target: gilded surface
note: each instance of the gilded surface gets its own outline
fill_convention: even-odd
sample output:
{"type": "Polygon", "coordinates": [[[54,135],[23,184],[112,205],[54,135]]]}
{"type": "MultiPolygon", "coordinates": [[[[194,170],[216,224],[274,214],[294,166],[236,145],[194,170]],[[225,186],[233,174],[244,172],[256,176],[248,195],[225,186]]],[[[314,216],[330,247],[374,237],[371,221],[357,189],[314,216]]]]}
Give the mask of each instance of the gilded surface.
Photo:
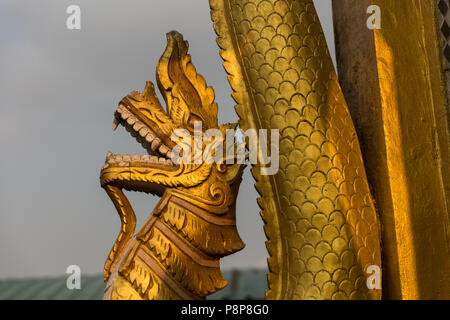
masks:
{"type": "Polygon", "coordinates": [[[258,199],[268,239],[266,244],[269,252],[269,289],[266,293],[267,299],[380,299],[381,290],[367,290],[365,270],[371,265],[381,266],[380,249],[380,227],[368,185],[357,136],[331,61],[317,14],[311,0],[210,0],[211,11],[225,68],[228,72],[242,128],[280,129],[280,171],[274,176],[261,176],[258,164],[251,170],[256,180],[256,187],[262,197],[258,199]]]}
{"type": "Polygon", "coordinates": [[[448,105],[444,69],[442,65],[442,49],[437,20],[437,0],[411,0],[407,1],[385,0],[341,0],[332,2],[337,40],[337,57],[340,81],[351,110],[362,146],[369,180],[383,225],[383,299],[450,299],[450,293],[450,209],[449,202],[450,186],[450,139],[448,121],[448,105]],[[381,29],[354,28],[355,25],[364,25],[368,16],[360,14],[370,5],[378,5],[381,13],[381,29]]]}
{"type": "MultiPolygon", "coordinates": [[[[190,57],[187,53],[188,45],[178,33],[172,32],[167,35],[168,45],[157,67],[158,86],[167,104],[167,112],[156,98],[153,84],[149,82],[142,93],[133,92],[121,101],[115,113],[114,127],[122,124],[148,151],[149,155],[137,156],[108,154],[100,176],[101,184],[111,198],[121,218],[122,228],[105,264],[104,278],[108,280],[104,299],[201,299],[224,287],[226,283],[220,271],[219,258],[242,249],[244,245],[237,232],[235,221],[235,202],[244,166],[240,164],[208,164],[204,162],[196,164],[191,161],[172,162],[175,143],[171,138],[175,129],[184,129],[194,133],[194,122],[201,122],[204,130],[216,128],[223,132],[236,126],[228,124],[219,126],[217,120],[217,105],[214,101],[214,90],[207,86],[202,76],[197,74],[190,57]],[[149,218],[137,233],[133,235],[136,224],[135,213],[121,189],[157,194],[161,199],[149,218]]],[[[205,141],[200,146],[202,150],[209,149],[214,141],[205,141]]]]}
{"type": "MultiPolygon", "coordinates": [[[[253,167],[267,242],[269,273],[267,299],[381,299],[381,290],[369,290],[366,282],[368,266],[383,268],[383,297],[396,299],[449,298],[450,234],[448,195],[450,191],[448,104],[437,27],[436,0],[397,1],[393,0],[341,0],[333,2],[337,35],[337,57],[341,78],[362,143],[369,178],[381,218],[377,216],[367,180],[358,138],[332,63],[312,0],[209,0],[218,42],[232,89],[241,129],[279,129],[280,170],[273,176],[261,175],[262,164],[253,167]],[[377,4],[382,10],[382,30],[366,31],[365,10],[370,4],[377,4]],[[381,221],[383,225],[383,266],[381,262],[381,221]],[[354,23],[360,23],[362,29],[355,30],[354,23]]],[[[147,156],[109,155],[101,173],[101,183],[113,202],[121,218],[122,228],[105,265],[106,299],[201,299],[227,285],[219,270],[219,258],[244,248],[235,226],[235,203],[243,166],[177,163],[171,161],[174,143],[170,138],[176,127],[194,131],[194,122],[202,122],[204,129],[218,128],[223,132],[234,125],[218,125],[214,92],[196,72],[187,53],[187,44],[178,33],[168,33],[168,45],[157,67],[158,86],[167,104],[167,111],[160,105],[150,81],[143,93],[133,92],[121,101],[115,115],[114,126],[123,125],[150,152],[147,156]],[[141,229],[133,236],[136,222],[132,208],[122,189],[153,193],[161,196],[161,200],[141,229]]],[[[212,147],[203,141],[202,150],[212,147]]]]}

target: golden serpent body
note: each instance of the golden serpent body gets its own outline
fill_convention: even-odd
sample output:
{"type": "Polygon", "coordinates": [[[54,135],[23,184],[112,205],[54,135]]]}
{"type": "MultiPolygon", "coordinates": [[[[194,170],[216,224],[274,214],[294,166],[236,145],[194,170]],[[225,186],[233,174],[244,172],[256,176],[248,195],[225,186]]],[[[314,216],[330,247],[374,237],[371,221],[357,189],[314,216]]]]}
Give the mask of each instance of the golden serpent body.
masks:
{"type": "Polygon", "coordinates": [[[254,166],[252,172],[256,180],[256,187],[261,196],[258,200],[268,240],[266,244],[269,254],[269,289],[266,293],[267,299],[381,299],[381,290],[369,290],[366,282],[368,266],[381,267],[380,248],[380,227],[368,185],[357,136],[329,54],[321,26],[312,0],[210,0],[211,12],[221,52],[237,104],[236,108],[242,129],[278,129],[280,134],[280,168],[277,174],[270,176],[260,175],[260,165],[254,166]]]}

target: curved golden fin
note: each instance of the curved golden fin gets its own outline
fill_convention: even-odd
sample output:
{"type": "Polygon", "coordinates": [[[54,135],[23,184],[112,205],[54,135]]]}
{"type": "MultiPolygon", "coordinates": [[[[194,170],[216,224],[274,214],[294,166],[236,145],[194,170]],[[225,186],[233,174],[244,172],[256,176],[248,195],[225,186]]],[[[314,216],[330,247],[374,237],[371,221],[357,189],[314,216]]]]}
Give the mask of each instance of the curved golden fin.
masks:
{"type": "Polygon", "coordinates": [[[175,31],[167,33],[167,47],[158,64],[157,73],[158,86],[167,104],[169,114],[175,124],[181,127],[192,126],[194,121],[202,121],[205,128],[214,128],[218,126],[217,117],[217,105],[214,101],[215,96],[213,88],[207,86],[204,78],[196,72],[195,68],[191,62],[191,57],[188,53],[188,42],[183,40],[183,36],[175,31]]]}
{"type": "Polygon", "coordinates": [[[104,269],[104,281],[108,279],[111,272],[117,262],[118,258],[125,248],[128,242],[131,238],[135,230],[136,224],[136,219],[135,214],[128,200],[121,189],[117,187],[109,185],[105,185],[104,188],[116,208],[121,220],[121,230],[107,258],[104,269]]]}

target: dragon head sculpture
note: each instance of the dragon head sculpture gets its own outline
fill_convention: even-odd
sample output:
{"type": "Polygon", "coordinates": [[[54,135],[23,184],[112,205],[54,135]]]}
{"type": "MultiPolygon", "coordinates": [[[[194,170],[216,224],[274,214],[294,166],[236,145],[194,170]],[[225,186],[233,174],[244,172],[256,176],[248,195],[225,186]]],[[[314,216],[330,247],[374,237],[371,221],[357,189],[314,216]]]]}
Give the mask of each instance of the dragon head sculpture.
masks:
{"type": "MultiPolygon", "coordinates": [[[[234,129],[236,125],[228,124],[218,126],[217,115],[217,105],[214,101],[214,90],[206,85],[204,78],[196,72],[195,68],[191,63],[191,57],[187,54],[188,44],[179,33],[174,31],[167,34],[168,45],[157,67],[158,86],[167,104],[167,111],[163,108],[156,95],[153,83],[147,81],[146,87],[142,93],[134,91],[124,98],[120,103],[116,111],[113,125],[114,129],[121,123],[150,154],[141,156],[117,155],[108,152],[106,162],[102,169],[101,178],[102,186],[112,182],[126,189],[149,192],[161,195],[167,187],[189,187],[197,186],[207,179],[213,170],[226,181],[233,181],[240,166],[224,166],[219,164],[215,166],[205,162],[199,163],[194,163],[194,159],[188,163],[179,162],[175,164],[172,160],[174,156],[172,151],[177,145],[175,139],[177,130],[184,129],[192,134],[192,146],[194,142],[194,126],[196,122],[201,123],[203,131],[217,127],[225,136],[226,129],[234,129]]],[[[203,141],[200,149],[204,150],[217,141],[203,141]]]]}
{"type": "MultiPolygon", "coordinates": [[[[189,135],[192,145],[196,144],[202,152],[223,146],[223,140],[207,139],[196,140],[196,125],[201,123],[201,133],[211,129],[217,129],[224,137],[227,130],[237,128],[234,124],[218,125],[217,114],[218,107],[214,100],[214,90],[206,85],[204,78],[197,73],[188,54],[188,44],[179,33],[174,31],[167,34],[167,46],[157,66],[157,84],[167,106],[167,111],[160,103],[155,92],[154,85],[148,80],[143,93],[134,91],[120,101],[114,117],[113,129],[122,124],[148,152],[148,155],[134,156],[108,153],[100,178],[102,187],[106,190],[118,211],[122,221],[122,229],[106,262],[104,277],[108,278],[133,236],[136,223],[134,213],[122,189],[156,194],[163,198],[153,212],[154,216],[159,215],[172,195],[183,200],[196,211],[211,216],[213,220],[235,221],[234,205],[244,166],[238,163],[227,164],[226,157],[216,163],[205,161],[195,161],[195,152],[189,157],[179,158],[175,161],[175,153],[182,157],[185,149],[177,148],[181,140],[176,131],[181,130],[189,135]]],[[[219,237],[203,232],[204,241],[198,241],[194,245],[207,254],[223,256],[241,249],[244,245],[237,234],[235,227],[228,223],[233,229],[234,236],[226,235],[221,231],[219,237]]],[[[187,239],[193,241],[199,237],[183,234],[187,239]]]]}

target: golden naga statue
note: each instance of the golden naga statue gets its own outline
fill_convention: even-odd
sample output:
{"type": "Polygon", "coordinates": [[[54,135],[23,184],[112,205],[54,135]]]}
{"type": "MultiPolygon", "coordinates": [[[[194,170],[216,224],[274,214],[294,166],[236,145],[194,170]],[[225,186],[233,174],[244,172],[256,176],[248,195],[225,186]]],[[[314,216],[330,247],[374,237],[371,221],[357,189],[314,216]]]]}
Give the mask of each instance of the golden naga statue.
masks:
{"type": "MultiPolygon", "coordinates": [[[[217,122],[217,105],[214,101],[214,90],[206,85],[204,78],[197,74],[190,57],[187,53],[188,45],[178,33],[172,31],[168,35],[168,45],[157,67],[158,85],[167,103],[167,113],[158,101],[153,84],[149,81],[143,93],[133,92],[121,101],[115,115],[114,126],[121,124],[147,149],[150,155],[139,156],[115,155],[109,153],[101,173],[101,184],[112,200],[121,218],[122,228],[105,264],[104,277],[108,282],[105,294],[105,299],[202,299],[227,285],[220,271],[219,258],[242,249],[244,245],[237,232],[235,220],[235,203],[244,164],[209,164],[205,162],[173,163],[171,159],[175,143],[171,138],[180,127],[194,133],[195,122],[200,121],[205,129],[216,128],[225,134],[226,130],[236,126],[228,124],[219,126],[217,122]],[[161,196],[160,201],[140,230],[133,236],[136,223],[134,211],[121,189],[152,193],[161,196]]],[[[202,140],[201,150],[210,148],[215,141],[202,140]]]]}
{"type": "MultiPolygon", "coordinates": [[[[312,0],[210,0],[212,19],[240,119],[239,126],[244,130],[279,130],[279,171],[272,175],[263,175],[264,162],[260,151],[252,170],[260,196],[258,200],[267,236],[269,289],[266,293],[266,299],[381,299],[382,287],[369,284],[370,270],[383,269],[381,253],[381,223],[370,191],[358,138],[349,109],[340,86],[312,0]]],[[[244,164],[226,164],[225,158],[217,164],[172,162],[173,151],[176,146],[173,134],[179,128],[194,132],[195,122],[202,122],[204,131],[215,127],[223,133],[236,125],[218,125],[214,92],[196,72],[187,53],[188,46],[179,33],[170,32],[167,47],[157,67],[158,86],[166,101],[167,111],[160,105],[150,81],[142,93],[133,92],[121,101],[115,115],[115,125],[122,124],[149,151],[150,155],[133,157],[108,154],[106,163],[101,172],[101,184],[112,200],[122,220],[122,229],[105,265],[106,299],[200,299],[224,287],[226,283],[219,270],[219,258],[244,248],[235,226],[235,204],[244,164]],[[121,189],[146,192],[161,195],[161,200],[141,229],[134,236],[135,218],[132,208],[121,189]]],[[[212,142],[202,141],[200,149],[210,151],[212,142]]]]}

